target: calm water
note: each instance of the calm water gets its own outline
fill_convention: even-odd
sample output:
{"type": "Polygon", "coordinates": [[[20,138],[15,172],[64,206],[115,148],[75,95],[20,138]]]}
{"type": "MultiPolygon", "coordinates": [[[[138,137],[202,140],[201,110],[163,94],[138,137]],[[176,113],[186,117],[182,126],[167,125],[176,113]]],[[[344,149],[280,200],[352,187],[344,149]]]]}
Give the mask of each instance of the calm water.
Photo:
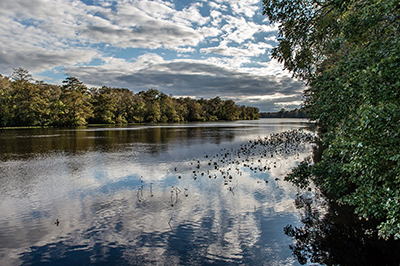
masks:
{"type": "Polygon", "coordinates": [[[308,144],[291,153],[279,154],[259,148],[246,153],[252,141],[276,133],[309,126],[306,120],[284,119],[262,119],[258,121],[239,121],[235,122],[146,125],[123,127],[93,127],[73,129],[54,129],[0,130],[0,265],[89,265],[205,265],[209,264],[224,265],[234,264],[257,265],[298,265],[289,248],[293,240],[284,234],[283,228],[288,224],[296,225],[300,223],[300,214],[293,203],[298,189],[283,181],[284,174],[312,153],[308,144]]]}

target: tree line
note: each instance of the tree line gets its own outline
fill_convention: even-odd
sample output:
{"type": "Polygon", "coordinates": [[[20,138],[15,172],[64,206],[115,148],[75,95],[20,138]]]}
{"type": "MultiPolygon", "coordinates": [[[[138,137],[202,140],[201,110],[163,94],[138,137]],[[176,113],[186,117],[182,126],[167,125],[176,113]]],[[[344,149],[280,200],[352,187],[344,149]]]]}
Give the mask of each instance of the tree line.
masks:
{"type": "Polygon", "coordinates": [[[17,126],[76,126],[88,124],[117,124],[151,122],[175,122],[233,120],[251,120],[259,118],[259,109],[255,107],[240,106],[231,100],[223,100],[218,97],[211,99],[192,99],[188,97],[175,98],[153,89],[136,93],[124,88],[112,88],[105,86],[98,88],[89,88],[75,77],[68,77],[64,80],[62,85],[54,85],[38,81],[34,81],[27,70],[20,68],[14,69],[14,73],[9,77],[0,76],[0,127],[17,126]]]}
{"type": "Polygon", "coordinates": [[[305,110],[302,108],[298,108],[291,110],[286,110],[283,108],[278,112],[261,112],[260,114],[260,118],[307,118],[307,114],[305,110]]]}
{"type": "Polygon", "coordinates": [[[272,51],[272,57],[283,63],[286,69],[292,72],[295,77],[303,80],[308,87],[304,93],[306,113],[310,119],[317,121],[321,143],[324,148],[321,159],[314,164],[310,162],[303,162],[287,179],[303,187],[312,181],[332,200],[341,205],[351,206],[362,221],[378,221],[378,226],[365,232],[385,238],[400,239],[400,74],[400,2],[391,0],[368,0],[364,1],[352,0],[311,0],[285,1],[263,0],[263,11],[270,21],[279,24],[278,46],[272,51]]]}

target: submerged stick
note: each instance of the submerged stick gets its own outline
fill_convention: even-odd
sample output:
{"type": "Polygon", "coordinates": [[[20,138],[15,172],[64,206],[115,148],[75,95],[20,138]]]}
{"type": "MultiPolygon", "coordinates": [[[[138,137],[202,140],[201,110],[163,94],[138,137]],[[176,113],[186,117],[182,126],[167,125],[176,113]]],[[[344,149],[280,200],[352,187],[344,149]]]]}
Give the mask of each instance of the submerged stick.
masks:
{"type": "Polygon", "coordinates": [[[171,220],[172,222],[172,216],[168,222],[168,224],[172,232],[171,220]]]}

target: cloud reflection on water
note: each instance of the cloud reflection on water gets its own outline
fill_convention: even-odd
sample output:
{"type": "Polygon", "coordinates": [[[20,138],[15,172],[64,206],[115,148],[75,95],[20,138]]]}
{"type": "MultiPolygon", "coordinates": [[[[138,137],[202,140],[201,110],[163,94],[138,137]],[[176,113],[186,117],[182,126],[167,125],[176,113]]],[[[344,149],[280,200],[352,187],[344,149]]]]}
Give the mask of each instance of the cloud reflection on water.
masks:
{"type": "MultiPolygon", "coordinates": [[[[11,264],[49,262],[53,263],[83,261],[94,263],[102,261],[126,264],[154,264],[165,265],[219,263],[239,263],[265,265],[296,265],[287,246],[292,241],[283,235],[283,227],[289,222],[294,224],[300,219],[293,202],[296,189],[282,180],[284,174],[311,152],[306,148],[298,158],[293,155],[281,157],[277,168],[272,167],[269,171],[255,173],[241,163],[239,172],[231,171],[232,178],[227,186],[220,172],[207,163],[220,149],[232,146],[237,147],[246,139],[246,134],[238,136],[236,142],[219,145],[195,142],[189,147],[180,143],[168,146],[165,151],[156,155],[144,152],[152,145],[135,145],[131,148],[126,144],[107,152],[95,150],[76,154],[58,152],[41,155],[25,160],[11,160],[0,163],[1,170],[5,175],[5,185],[1,187],[0,218],[0,261],[3,265],[11,264]],[[209,174],[202,176],[196,165],[199,160],[202,172],[209,170],[209,174]],[[195,181],[193,170],[199,175],[195,181]],[[54,223],[57,218],[60,222],[59,226],[54,223]]],[[[254,134],[247,134],[247,140],[256,138],[254,134]]]]}

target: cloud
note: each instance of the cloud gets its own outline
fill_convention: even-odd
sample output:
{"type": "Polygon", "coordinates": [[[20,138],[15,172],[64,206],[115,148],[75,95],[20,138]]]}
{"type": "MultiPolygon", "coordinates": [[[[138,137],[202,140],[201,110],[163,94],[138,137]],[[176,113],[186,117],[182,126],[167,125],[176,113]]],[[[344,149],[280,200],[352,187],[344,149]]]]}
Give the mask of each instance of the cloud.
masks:
{"type": "Polygon", "coordinates": [[[214,63],[210,60],[208,61],[185,59],[166,61],[156,54],[149,54],[141,57],[136,62],[129,62],[122,60],[112,60],[100,67],[70,67],[65,70],[68,75],[75,76],[87,84],[98,86],[104,85],[130,88],[136,92],[153,88],[158,89],[162,92],[176,96],[186,96],[212,98],[219,96],[226,99],[235,98],[238,104],[250,103],[266,110],[272,101],[281,101],[283,106],[286,102],[301,101],[301,91],[305,90],[302,84],[284,75],[280,76],[257,73],[253,74],[250,69],[248,73],[243,71],[214,63]],[[280,98],[273,97],[280,94],[280,98]]]}
{"type": "Polygon", "coordinates": [[[222,36],[223,40],[231,42],[241,43],[249,39],[253,39],[254,34],[260,31],[261,27],[258,25],[252,22],[247,21],[242,17],[237,17],[229,16],[226,18],[227,24],[222,27],[222,31],[227,32],[222,36]]]}
{"type": "Polygon", "coordinates": [[[201,3],[194,3],[180,12],[174,12],[174,17],[173,15],[172,19],[177,22],[186,21],[191,23],[187,23],[188,27],[189,26],[193,24],[204,25],[210,21],[210,17],[203,17],[199,11],[199,8],[203,6],[203,4],[201,3]]]}
{"type": "Polygon", "coordinates": [[[51,33],[36,27],[30,26],[25,26],[17,21],[7,17],[0,17],[0,34],[2,37],[0,40],[0,71],[7,74],[12,68],[23,67],[33,71],[42,71],[62,65],[73,65],[78,62],[82,63],[89,62],[98,56],[98,52],[90,48],[69,46],[67,42],[64,42],[58,38],[54,37],[51,33]]]}
{"type": "Polygon", "coordinates": [[[220,3],[221,2],[223,1],[217,1],[218,3],[211,1],[209,1],[208,4],[213,10],[227,11],[228,10],[228,6],[220,3]]]}
{"type": "MultiPolygon", "coordinates": [[[[95,0],[90,3],[76,0],[1,0],[0,6],[0,72],[9,75],[13,68],[22,67],[32,71],[35,77],[43,77],[46,82],[63,79],[62,74],[77,77],[86,83],[98,86],[128,87],[138,91],[153,87],[175,95],[193,95],[199,97],[214,97],[218,95],[228,98],[236,96],[239,102],[254,100],[242,98],[253,95],[269,95],[274,92],[290,96],[294,91],[300,95],[303,87],[299,82],[290,79],[290,74],[282,70],[282,65],[270,60],[269,53],[277,43],[276,36],[278,25],[272,25],[261,19],[261,3],[255,0],[219,0],[188,3],[159,0],[95,0]],[[49,73],[55,73],[55,69],[61,71],[53,77],[49,73]]],[[[267,100],[255,102],[264,108],[267,100]]],[[[283,103],[289,102],[288,98],[283,98],[283,103]]],[[[295,103],[298,99],[290,101],[295,103]]]]}
{"type": "Polygon", "coordinates": [[[200,52],[205,53],[211,53],[223,55],[228,56],[249,56],[254,57],[258,56],[267,52],[271,49],[273,48],[273,46],[267,43],[253,43],[249,42],[245,44],[238,48],[236,47],[230,47],[225,43],[221,42],[219,46],[217,47],[212,47],[204,48],[200,49],[200,52]]]}
{"type": "MultiPolygon", "coordinates": [[[[53,153],[17,163],[9,161],[0,166],[5,176],[16,176],[20,178],[8,178],[4,185],[11,193],[4,193],[0,206],[2,226],[7,229],[1,232],[0,264],[5,265],[23,264],[32,257],[51,259],[78,254],[89,259],[93,254],[108,253],[114,246],[122,250],[122,259],[132,263],[146,261],[165,265],[171,263],[178,264],[184,259],[169,246],[168,238],[178,239],[180,230],[185,230],[189,244],[197,245],[195,241],[211,233],[216,235],[207,241],[207,247],[194,255],[205,258],[218,257],[218,261],[228,263],[245,253],[247,248],[262,246],[264,258],[275,257],[281,253],[281,247],[262,236],[261,230],[266,221],[269,227],[278,224],[274,219],[285,216],[284,224],[290,218],[296,220],[298,215],[292,201],[297,189],[287,182],[280,182],[277,190],[274,183],[269,185],[256,182],[258,177],[243,168],[241,176],[233,170],[231,175],[241,183],[234,190],[235,195],[223,185],[221,173],[212,166],[209,171],[219,177],[215,180],[201,179],[193,180],[190,165],[192,158],[200,159],[202,166],[207,164],[203,151],[219,153],[221,147],[209,140],[186,144],[180,140],[182,134],[175,134],[167,149],[154,156],[154,145],[141,145],[140,141],[132,145],[125,145],[125,152],[121,153],[121,145],[115,150],[90,151],[76,154],[53,153]],[[181,189],[186,188],[189,196],[180,195],[175,208],[171,208],[171,184],[181,189]],[[171,162],[179,163],[179,173],[183,178],[177,181],[176,175],[171,175],[172,167],[171,162]],[[240,216],[226,224],[226,217],[240,216]],[[204,229],[204,220],[213,221],[204,229]],[[149,238],[156,244],[151,248],[148,244],[149,238]],[[61,220],[59,226],[54,225],[55,219],[61,220]],[[143,193],[139,202],[139,191],[143,193]],[[154,183],[150,192],[150,182],[154,183]],[[99,241],[104,244],[96,246],[99,241]],[[266,196],[260,198],[259,193],[266,196]],[[60,173],[55,177],[54,172],[60,173]]],[[[277,156],[279,167],[273,169],[262,178],[282,177],[311,151],[307,149],[299,151],[300,159],[277,156]]],[[[259,136],[259,132],[248,131],[247,136],[241,140],[240,133],[235,139],[237,144],[259,136]]],[[[93,135],[85,129],[79,133],[82,141],[88,141],[93,135]]],[[[271,130],[283,130],[281,124],[271,130]]],[[[216,136],[224,140],[226,134],[216,136]]],[[[278,265],[293,265],[288,263],[278,265]]]]}
{"type": "Polygon", "coordinates": [[[207,22],[208,18],[202,17],[197,9],[197,5],[193,5],[181,11],[178,11],[163,3],[148,1],[135,1],[133,2],[120,2],[116,4],[115,11],[111,9],[103,10],[98,21],[90,21],[80,27],[80,34],[85,37],[97,42],[107,42],[117,47],[128,48],[147,48],[152,49],[161,48],[165,48],[169,49],[184,46],[195,46],[205,38],[202,31],[191,25],[195,22],[201,25],[207,22]]]}
{"type": "Polygon", "coordinates": [[[100,52],[94,52],[89,46],[98,44],[107,43],[115,47],[126,48],[147,48],[151,49],[164,48],[180,51],[193,51],[192,47],[197,45],[207,37],[217,35],[220,31],[214,28],[193,27],[194,20],[198,25],[204,25],[210,18],[202,17],[198,10],[199,4],[194,4],[181,11],[177,11],[167,2],[139,1],[130,2],[124,1],[117,2],[113,8],[107,5],[99,6],[90,6],[78,1],[57,1],[33,0],[28,2],[20,0],[5,0],[0,3],[1,21],[0,32],[2,36],[0,43],[2,61],[0,70],[5,71],[11,66],[21,66],[37,71],[62,65],[70,65],[87,63],[94,59],[96,55],[100,57],[100,52]],[[60,53],[59,61],[53,56],[60,53]]]}
{"type": "Polygon", "coordinates": [[[230,0],[229,2],[231,7],[234,14],[239,15],[244,15],[250,18],[254,16],[257,10],[260,10],[260,7],[259,2],[261,1],[255,0],[230,0]]]}
{"type": "Polygon", "coordinates": [[[211,8],[216,10],[227,11],[229,7],[234,15],[243,16],[243,15],[249,18],[251,18],[256,14],[257,10],[261,11],[260,1],[256,0],[216,0],[216,2],[210,2],[208,3],[211,8]]]}

